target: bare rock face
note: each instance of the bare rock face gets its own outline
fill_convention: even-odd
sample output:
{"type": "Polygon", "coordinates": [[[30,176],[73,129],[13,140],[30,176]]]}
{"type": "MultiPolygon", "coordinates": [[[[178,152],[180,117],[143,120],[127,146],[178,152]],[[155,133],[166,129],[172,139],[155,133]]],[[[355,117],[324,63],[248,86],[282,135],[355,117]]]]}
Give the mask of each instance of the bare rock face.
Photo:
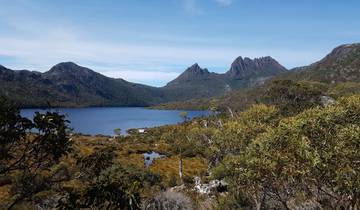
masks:
{"type": "Polygon", "coordinates": [[[268,76],[275,75],[281,73],[286,72],[286,68],[279,64],[276,60],[269,56],[265,57],[258,58],[252,59],[245,57],[244,59],[240,56],[233,62],[230,69],[226,74],[229,77],[235,79],[243,79],[259,75],[264,76],[268,76]]]}

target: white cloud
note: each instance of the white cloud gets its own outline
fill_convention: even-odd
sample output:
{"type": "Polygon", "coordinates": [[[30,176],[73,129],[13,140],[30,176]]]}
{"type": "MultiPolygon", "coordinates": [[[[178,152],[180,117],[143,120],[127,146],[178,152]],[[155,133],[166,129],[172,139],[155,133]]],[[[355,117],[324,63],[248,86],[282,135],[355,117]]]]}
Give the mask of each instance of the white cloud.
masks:
{"type": "Polygon", "coordinates": [[[87,41],[76,39],[61,38],[57,37],[56,39],[51,37],[43,38],[24,39],[18,38],[8,38],[0,37],[0,56],[4,56],[16,58],[17,62],[17,67],[25,68],[31,66],[37,70],[46,70],[56,63],[64,61],[74,61],[90,67],[97,66],[100,70],[101,65],[94,65],[94,63],[105,64],[104,66],[119,67],[119,68],[134,69],[167,71],[181,71],[180,67],[185,67],[196,62],[204,64],[204,67],[215,66],[229,66],[232,61],[238,56],[258,57],[270,55],[279,60],[279,62],[289,66],[295,66],[301,64],[308,64],[315,58],[321,58],[326,52],[312,51],[314,52],[296,50],[296,51],[278,48],[274,49],[258,48],[241,48],[235,49],[232,47],[209,47],[170,45],[141,45],[118,43],[87,41]]]}
{"type": "Polygon", "coordinates": [[[233,2],[233,0],[215,0],[219,5],[224,6],[230,6],[233,2]]]}
{"type": "MultiPolygon", "coordinates": [[[[116,77],[120,77],[130,81],[139,82],[144,82],[148,84],[164,84],[175,77],[188,66],[196,62],[201,64],[211,70],[212,66],[224,67],[223,71],[227,70],[234,59],[238,56],[258,57],[263,56],[270,55],[277,59],[281,63],[289,67],[300,65],[308,64],[321,57],[327,52],[319,51],[304,51],[278,48],[274,49],[261,48],[242,48],[231,45],[219,47],[213,45],[213,40],[206,40],[207,46],[200,46],[193,43],[190,46],[185,44],[193,41],[184,39],[180,40],[177,44],[167,42],[167,44],[131,44],[127,42],[119,42],[104,40],[95,40],[89,39],[70,25],[64,24],[66,27],[62,25],[54,24],[50,26],[45,24],[39,24],[38,22],[15,19],[11,21],[3,19],[1,20],[18,32],[10,35],[0,34],[0,58],[10,58],[7,62],[2,64],[14,69],[27,69],[32,70],[45,71],[55,64],[64,61],[73,61],[79,64],[93,69],[108,76],[116,77]],[[40,28],[43,30],[35,30],[40,28]]],[[[188,9],[196,11],[195,0],[184,0],[188,2],[188,9]]],[[[195,39],[195,43],[199,43],[202,39],[198,40],[195,39]]],[[[167,39],[174,39],[172,36],[167,39]]]]}

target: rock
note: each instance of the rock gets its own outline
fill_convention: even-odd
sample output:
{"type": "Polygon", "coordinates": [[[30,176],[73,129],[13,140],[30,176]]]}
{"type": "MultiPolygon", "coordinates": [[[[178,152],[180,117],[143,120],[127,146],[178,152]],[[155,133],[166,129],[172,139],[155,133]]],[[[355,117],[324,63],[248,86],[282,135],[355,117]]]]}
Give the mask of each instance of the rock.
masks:
{"type": "Polygon", "coordinates": [[[195,183],[195,190],[201,194],[210,194],[211,192],[216,191],[223,192],[227,190],[227,188],[228,184],[225,181],[221,180],[212,180],[207,184],[202,184],[201,182],[201,178],[199,177],[194,177],[195,183]]]}
{"type": "Polygon", "coordinates": [[[335,103],[335,99],[331,98],[333,97],[327,96],[321,96],[320,99],[320,101],[323,106],[327,106],[332,105],[335,103]]]}
{"type": "Polygon", "coordinates": [[[265,57],[258,58],[252,59],[245,57],[244,59],[240,56],[233,62],[230,69],[226,74],[228,77],[236,79],[242,79],[256,75],[270,76],[285,72],[287,71],[286,68],[279,64],[276,60],[269,56],[265,57]]]}

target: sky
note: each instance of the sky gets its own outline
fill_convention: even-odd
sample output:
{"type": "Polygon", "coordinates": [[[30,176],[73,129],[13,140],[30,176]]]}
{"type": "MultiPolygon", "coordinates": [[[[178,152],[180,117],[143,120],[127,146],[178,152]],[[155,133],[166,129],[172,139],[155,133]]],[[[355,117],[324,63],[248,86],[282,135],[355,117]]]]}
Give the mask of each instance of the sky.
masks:
{"type": "Polygon", "coordinates": [[[195,63],[214,72],[222,73],[228,70],[233,60],[239,56],[252,58],[266,56],[271,56],[288,68],[307,65],[320,59],[337,46],[343,44],[360,42],[360,0],[354,0],[153,0],[0,0],[0,64],[12,69],[25,69],[45,72],[59,62],[72,61],[82,66],[90,68],[107,76],[125,79],[129,81],[156,86],[162,86],[176,77],[188,67],[195,63]]]}

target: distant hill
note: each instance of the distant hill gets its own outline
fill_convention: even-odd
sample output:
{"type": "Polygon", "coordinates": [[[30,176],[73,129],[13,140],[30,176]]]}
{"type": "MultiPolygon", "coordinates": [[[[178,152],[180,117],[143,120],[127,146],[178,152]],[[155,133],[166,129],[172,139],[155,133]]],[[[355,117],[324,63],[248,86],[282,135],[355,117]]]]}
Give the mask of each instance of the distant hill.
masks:
{"type": "Polygon", "coordinates": [[[28,107],[45,106],[49,103],[54,106],[147,106],[157,104],[165,101],[162,94],[157,88],[128,82],[121,79],[115,79],[107,77],[87,68],[79,66],[72,62],[58,63],[48,71],[44,73],[34,72],[24,70],[20,71],[14,71],[1,66],[0,69],[0,94],[15,100],[22,105],[28,107]]]}
{"type": "MultiPolygon", "coordinates": [[[[321,60],[308,66],[295,68],[284,73],[278,74],[265,82],[264,84],[254,87],[244,88],[236,90],[221,96],[217,97],[197,99],[188,100],[188,101],[168,103],[157,106],[157,108],[168,109],[206,109],[215,104],[221,107],[230,107],[236,110],[242,110],[255,103],[265,102],[263,99],[267,97],[272,88],[280,90],[279,87],[286,88],[283,84],[290,84],[294,89],[311,91],[316,90],[316,92],[333,97],[339,97],[353,94],[360,93],[360,44],[349,44],[343,45],[336,48],[321,60]],[[285,80],[292,80],[296,82],[289,82],[285,80]]],[[[285,88],[281,90],[287,91],[285,88]]],[[[298,100],[295,96],[294,100],[298,100]]],[[[231,74],[236,76],[236,73],[231,74]]]]}
{"type": "Polygon", "coordinates": [[[107,77],[92,70],[78,65],[72,62],[66,62],[60,63],[54,66],[48,71],[43,73],[25,70],[18,71],[9,69],[0,65],[0,95],[4,95],[16,101],[24,107],[39,107],[48,105],[66,107],[89,106],[149,106],[156,105],[161,103],[208,97],[219,96],[232,90],[246,87],[261,83],[266,79],[277,74],[285,72],[285,68],[269,57],[261,58],[252,60],[248,58],[242,59],[240,56],[232,65],[230,70],[226,73],[222,74],[211,73],[206,69],[202,69],[197,63],[190,67],[176,79],[168,83],[165,87],[159,88],[128,82],[122,79],[116,79],[107,77]]]}

